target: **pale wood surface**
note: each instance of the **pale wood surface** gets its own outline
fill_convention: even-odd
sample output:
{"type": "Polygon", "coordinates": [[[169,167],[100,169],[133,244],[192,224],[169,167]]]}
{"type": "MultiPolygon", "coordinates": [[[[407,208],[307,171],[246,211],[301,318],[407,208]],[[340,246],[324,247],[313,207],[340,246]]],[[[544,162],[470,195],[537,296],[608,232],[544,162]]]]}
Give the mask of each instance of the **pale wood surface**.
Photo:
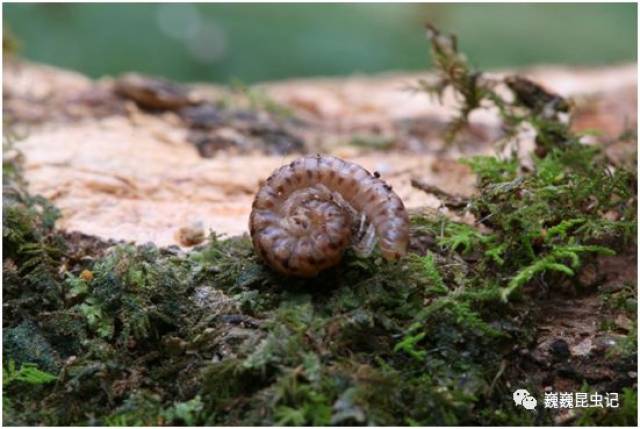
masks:
{"type": "MultiPolygon", "coordinates": [[[[179,229],[199,222],[217,232],[230,235],[245,233],[253,196],[259,184],[277,167],[296,156],[266,156],[261,153],[220,152],[213,158],[203,159],[187,139],[188,130],[181,120],[171,112],[150,114],[129,102],[123,108],[111,98],[112,80],[93,81],[79,74],[38,64],[9,62],[5,66],[3,80],[5,116],[15,119],[15,130],[21,136],[15,145],[25,156],[25,173],[31,192],[44,195],[61,209],[63,216],[57,227],[113,239],[131,240],[141,243],[151,241],[160,245],[178,244],[176,234],[179,229]]],[[[340,79],[310,79],[268,83],[260,85],[271,98],[293,109],[308,125],[300,130],[310,149],[338,155],[380,172],[410,208],[440,206],[440,200],[410,186],[410,179],[419,178],[453,193],[468,194],[473,192],[474,179],[467,168],[454,162],[459,156],[492,152],[491,142],[499,131],[496,115],[489,111],[479,112],[471,117],[476,131],[465,146],[444,150],[439,132],[452,114],[455,100],[447,96],[444,107],[425,95],[407,91],[406,87],[425,75],[396,73],[377,76],[356,76],[340,79]],[[368,136],[374,135],[396,141],[399,149],[386,152],[357,147],[347,144],[354,134],[368,136]],[[410,120],[422,127],[422,134],[408,133],[400,124],[410,120]]],[[[610,139],[636,123],[636,65],[622,65],[608,68],[575,70],[553,67],[541,67],[524,71],[526,75],[564,96],[572,97],[576,106],[575,126],[580,129],[598,128],[603,131],[600,141],[610,139]]],[[[199,97],[216,99],[225,91],[221,87],[197,84],[194,91],[199,97]]],[[[611,146],[623,156],[635,147],[611,146]]]]}

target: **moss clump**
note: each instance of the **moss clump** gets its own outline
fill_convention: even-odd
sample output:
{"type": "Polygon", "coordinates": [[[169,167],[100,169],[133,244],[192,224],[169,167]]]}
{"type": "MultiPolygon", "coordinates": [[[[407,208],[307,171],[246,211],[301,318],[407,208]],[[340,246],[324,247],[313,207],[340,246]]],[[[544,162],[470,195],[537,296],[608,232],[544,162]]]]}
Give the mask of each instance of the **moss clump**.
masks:
{"type": "Polygon", "coordinates": [[[483,233],[472,227],[448,223],[439,243],[468,254],[472,248],[480,249],[484,255],[485,275],[493,272],[501,278],[510,277],[501,296],[506,299],[519,288],[546,273],[554,272],[573,276],[584,258],[593,254],[611,255],[634,244],[637,231],[637,172],[622,166],[613,166],[599,147],[582,144],[581,136],[571,130],[569,121],[570,103],[529,80],[518,76],[509,76],[503,79],[492,79],[470,69],[463,55],[458,52],[455,37],[443,34],[428,24],[427,31],[438,72],[436,82],[421,82],[422,90],[441,96],[445,88],[452,88],[461,100],[460,116],[454,121],[453,135],[466,126],[470,112],[487,105],[497,108],[506,130],[502,145],[514,148],[507,156],[479,156],[464,160],[477,175],[479,192],[469,203],[469,211],[491,232],[483,233]],[[532,165],[525,167],[516,150],[518,134],[527,125],[535,131],[535,149],[530,158],[532,165]],[[511,92],[510,98],[497,90],[501,86],[511,92]]]}

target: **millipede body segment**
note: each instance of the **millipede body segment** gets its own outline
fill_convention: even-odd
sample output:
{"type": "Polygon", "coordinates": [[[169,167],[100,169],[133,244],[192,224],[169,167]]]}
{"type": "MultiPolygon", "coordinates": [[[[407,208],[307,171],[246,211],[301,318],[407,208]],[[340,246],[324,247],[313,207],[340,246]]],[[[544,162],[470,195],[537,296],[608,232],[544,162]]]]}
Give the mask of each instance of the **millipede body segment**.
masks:
{"type": "Polygon", "coordinates": [[[357,243],[358,229],[363,223],[374,228],[383,257],[388,260],[396,260],[406,253],[409,237],[409,220],[402,201],[378,175],[373,175],[359,165],[326,155],[311,155],[296,160],[275,170],[256,194],[249,222],[250,232],[255,250],[264,261],[275,270],[283,274],[304,277],[311,277],[339,262],[345,249],[357,243]]]}

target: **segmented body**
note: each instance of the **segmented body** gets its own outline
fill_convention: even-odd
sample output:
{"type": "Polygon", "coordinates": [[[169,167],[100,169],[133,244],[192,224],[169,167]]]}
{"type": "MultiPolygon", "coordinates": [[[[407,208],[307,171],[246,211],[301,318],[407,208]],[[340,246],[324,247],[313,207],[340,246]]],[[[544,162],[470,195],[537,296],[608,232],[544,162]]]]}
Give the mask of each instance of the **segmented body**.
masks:
{"type": "Polygon", "coordinates": [[[274,269],[284,274],[305,277],[310,277],[339,262],[345,249],[357,240],[356,230],[361,223],[361,214],[365,215],[367,222],[374,228],[383,257],[388,260],[396,260],[406,253],[409,237],[409,223],[407,213],[401,200],[385,182],[358,165],[332,156],[314,155],[301,158],[279,168],[268,178],[255,197],[249,223],[254,247],[263,260],[274,269]]]}

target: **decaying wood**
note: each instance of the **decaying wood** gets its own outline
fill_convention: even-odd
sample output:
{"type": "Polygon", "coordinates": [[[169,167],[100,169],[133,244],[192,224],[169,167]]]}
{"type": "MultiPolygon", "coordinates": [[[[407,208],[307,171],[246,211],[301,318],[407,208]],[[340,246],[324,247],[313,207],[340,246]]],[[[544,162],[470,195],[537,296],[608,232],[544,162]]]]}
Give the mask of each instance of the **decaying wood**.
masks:
{"type": "MultiPolygon", "coordinates": [[[[232,114],[214,107],[221,99],[232,97],[223,87],[199,84],[190,85],[190,98],[207,101],[206,109],[186,111],[189,103],[152,110],[121,94],[114,79],[92,80],[73,72],[25,62],[8,61],[4,71],[4,114],[21,138],[15,145],[25,156],[25,173],[30,192],[44,195],[63,211],[58,228],[95,235],[106,239],[131,240],[141,243],[151,241],[160,245],[189,244],[180,232],[195,224],[227,235],[245,234],[254,193],[271,171],[299,156],[299,152],[321,152],[339,156],[381,173],[410,209],[441,206],[444,194],[471,195],[475,179],[468,168],[455,162],[458,157],[492,152],[492,143],[501,135],[497,120],[489,110],[472,114],[472,126],[462,143],[444,151],[441,133],[452,113],[456,101],[446,97],[444,106],[422,94],[406,90],[423,74],[392,74],[376,76],[356,76],[340,79],[308,79],[263,84],[258,87],[274,101],[292,110],[295,117],[269,121],[259,113],[249,114],[240,110],[232,114]],[[412,180],[444,193],[424,192],[412,186],[412,180]]],[[[608,68],[584,70],[544,67],[524,71],[526,75],[557,93],[572,98],[576,113],[574,124],[579,129],[601,128],[604,139],[611,139],[636,124],[636,66],[626,65],[608,68]]],[[[612,156],[624,156],[634,143],[611,145],[612,156]]]]}

